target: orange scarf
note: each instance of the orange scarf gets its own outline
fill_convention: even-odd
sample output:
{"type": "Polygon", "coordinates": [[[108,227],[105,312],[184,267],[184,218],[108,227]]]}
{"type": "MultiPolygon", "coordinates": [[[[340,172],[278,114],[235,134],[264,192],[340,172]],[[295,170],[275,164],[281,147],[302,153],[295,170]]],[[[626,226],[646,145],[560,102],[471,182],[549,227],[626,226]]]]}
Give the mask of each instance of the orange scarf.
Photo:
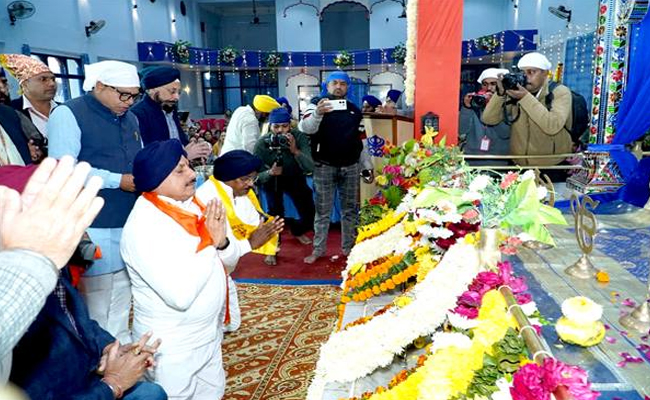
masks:
{"type": "MultiPolygon", "coordinates": [[[[214,244],[209,232],[206,226],[205,216],[199,216],[193,213],[184,210],[160,199],[156,193],[150,192],[146,192],[141,195],[162,212],[167,215],[183,227],[186,232],[201,239],[196,251],[197,253],[209,246],[214,244]]],[[[225,304],[226,308],[224,324],[230,323],[229,296],[229,292],[227,276],[227,272],[224,265],[224,272],[226,276],[225,285],[226,283],[226,299],[225,304]]],[[[202,213],[205,211],[206,207],[194,196],[192,200],[199,208],[202,213]]]]}

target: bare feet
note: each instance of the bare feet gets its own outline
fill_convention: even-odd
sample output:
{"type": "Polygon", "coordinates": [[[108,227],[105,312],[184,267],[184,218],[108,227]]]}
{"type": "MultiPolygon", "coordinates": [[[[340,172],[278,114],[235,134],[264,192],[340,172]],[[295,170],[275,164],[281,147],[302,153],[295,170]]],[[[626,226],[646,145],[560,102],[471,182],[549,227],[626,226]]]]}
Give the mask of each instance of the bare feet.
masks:
{"type": "Polygon", "coordinates": [[[301,244],[306,245],[312,244],[312,240],[308,237],[305,235],[299,235],[301,236],[297,236],[296,238],[301,244]]]}
{"type": "Polygon", "coordinates": [[[277,265],[277,261],[276,256],[271,255],[267,255],[264,259],[264,263],[268,265],[273,266],[277,265]]]}
{"type": "Polygon", "coordinates": [[[320,255],[317,255],[319,254],[312,253],[312,254],[304,258],[304,263],[309,264],[313,264],[320,258],[324,256],[320,255]]]}

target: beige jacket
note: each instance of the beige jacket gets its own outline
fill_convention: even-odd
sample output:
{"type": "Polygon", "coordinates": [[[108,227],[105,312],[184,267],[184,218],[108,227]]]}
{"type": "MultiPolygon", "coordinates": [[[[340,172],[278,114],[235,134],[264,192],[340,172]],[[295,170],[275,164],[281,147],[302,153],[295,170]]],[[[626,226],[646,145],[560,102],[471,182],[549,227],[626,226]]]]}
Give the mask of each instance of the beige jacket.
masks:
{"type": "MultiPolygon", "coordinates": [[[[572,126],[572,98],[570,90],[566,86],[558,85],[553,92],[553,98],[550,111],[546,108],[545,99],[548,92],[548,81],[542,88],[538,98],[529,93],[516,104],[506,106],[511,119],[519,115],[518,119],[511,125],[510,151],[512,155],[543,155],[567,153],[572,152],[572,140],[568,128],[572,126]]],[[[504,120],[503,104],[508,97],[494,95],[487,105],[481,119],[486,125],[497,125],[504,120]]],[[[518,159],[514,161],[520,165],[555,165],[561,163],[565,158],[548,158],[546,159],[518,159]]]]}

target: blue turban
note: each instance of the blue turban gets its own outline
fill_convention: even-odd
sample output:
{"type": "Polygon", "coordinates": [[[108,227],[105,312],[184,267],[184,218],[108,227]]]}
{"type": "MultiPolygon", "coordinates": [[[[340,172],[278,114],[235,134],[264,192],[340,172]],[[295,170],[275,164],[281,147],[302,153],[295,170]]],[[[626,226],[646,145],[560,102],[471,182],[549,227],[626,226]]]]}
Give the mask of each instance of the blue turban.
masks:
{"type": "Polygon", "coordinates": [[[272,110],[269,116],[268,121],[270,124],[279,123],[277,124],[283,123],[287,123],[291,121],[291,115],[287,109],[283,107],[282,107],[272,110]]]}
{"type": "Polygon", "coordinates": [[[162,86],[180,79],[180,71],[174,68],[166,66],[157,66],[155,67],[148,67],[140,71],[142,87],[146,90],[156,88],[162,86]]]}
{"type": "Polygon", "coordinates": [[[349,76],[346,72],[342,71],[335,71],[331,73],[330,73],[325,82],[327,84],[332,81],[335,80],[340,80],[345,81],[350,86],[351,80],[349,76]]]}
{"type": "Polygon", "coordinates": [[[278,97],[280,98],[276,98],[276,100],[281,106],[285,106],[285,107],[291,115],[292,111],[292,107],[289,102],[285,97],[278,97]]]}
{"type": "Polygon", "coordinates": [[[5,73],[3,68],[0,68],[0,77],[5,77],[5,73]]]}
{"type": "Polygon", "coordinates": [[[137,190],[141,192],[149,192],[158,187],[177,166],[182,156],[188,156],[180,141],[175,139],[164,141],[156,141],[149,144],[140,150],[136,155],[133,166],[133,172],[134,182],[137,190]]]}
{"type": "Polygon", "coordinates": [[[214,163],[213,176],[218,180],[224,182],[230,181],[250,174],[251,173],[260,169],[263,163],[260,158],[244,150],[232,150],[222,155],[215,160],[214,163]]]}
{"type": "Polygon", "coordinates": [[[380,100],[376,97],[372,95],[367,95],[362,98],[362,103],[365,102],[366,102],[371,106],[375,108],[381,105],[382,104],[380,100]]]}
{"type": "Polygon", "coordinates": [[[402,92],[398,90],[389,90],[387,94],[387,98],[391,100],[395,103],[397,103],[399,98],[400,97],[402,92]]]}

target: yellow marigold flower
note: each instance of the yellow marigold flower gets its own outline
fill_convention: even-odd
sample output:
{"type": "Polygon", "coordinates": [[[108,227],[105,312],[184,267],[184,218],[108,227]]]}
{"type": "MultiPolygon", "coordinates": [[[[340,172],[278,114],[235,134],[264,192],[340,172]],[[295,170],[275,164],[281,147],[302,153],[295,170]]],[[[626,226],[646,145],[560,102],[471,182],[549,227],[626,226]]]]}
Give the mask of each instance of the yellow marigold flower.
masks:
{"type": "Polygon", "coordinates": [[[467,235],[466,235],[464,239],[465,243],[471,245],[476,245],[478,242],[478,233],[474,234],[475,233],[471,233],[467,235]]]}
{"type": "Polygon", "coordinates": [[[381,186],[383,186],[387,185],[388,181],[385,175],[378,175],[375,179],[376,183],[381,186]]]}
{"type": "Polygon", "coordinates": [[[385,292],[387,290],[387,286],[385,282],[382,282],[379,287],[379,289],[383,292],[385,292]]]}
{"type": "Polygon", "coordinates": [[[412,302],[412,298],[408,296],[402,295],[403,296],[399,296],[394,299],[393,302],[397,307],[401,308],[405,306],[406,306],[412,302]]]}

